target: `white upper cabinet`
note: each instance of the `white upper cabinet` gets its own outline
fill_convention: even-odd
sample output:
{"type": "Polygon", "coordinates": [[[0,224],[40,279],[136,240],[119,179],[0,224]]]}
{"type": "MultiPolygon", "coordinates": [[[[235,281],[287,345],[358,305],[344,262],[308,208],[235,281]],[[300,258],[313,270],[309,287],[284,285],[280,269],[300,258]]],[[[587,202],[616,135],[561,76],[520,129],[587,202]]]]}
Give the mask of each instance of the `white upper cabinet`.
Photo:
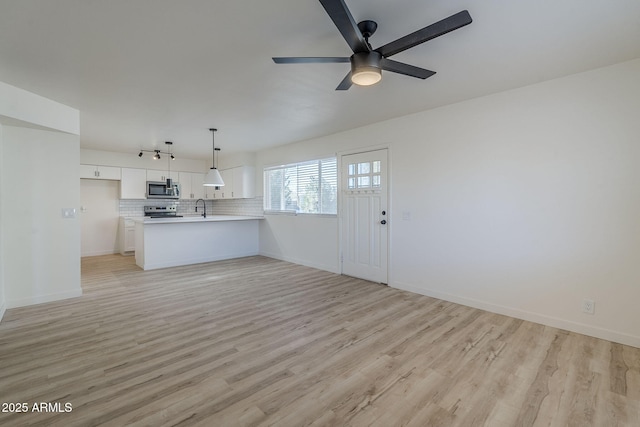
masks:
{"type": "Polygon", "coordinates": [[[233,178],[232,181],[233,188],[232,193],[232,198],[255,198],[255,176],[254,167],[248,166],[242,166],[231,169],[233,178]]]}
{"type": "Polygon", "coordinates": [[[254,168],[250,166],[242,166],[229,169],[220,170],[220,173],[225,185],[221,187],[215,187],[214,196],[215,199],[228,199],[251,198],[255,197],[255,175],[254,168]]]}
{"type": "Polygon", "coordinates": [[[191,173],[191,181],[193,198],[196,199],[201,199],[199,198],[205,199],[206,197],[205,187],[203,186],[205,174],[201,173],[191,173]]]}
{"type": "Polygon", "coordinates": [[[121,168],[117,167],[94,165],[80,164],[80,178],[89,179],[119,180],[121,179],[121,168]]]}
{"type": "Polygon", "coordinates": [[[170,174],[173,180],[177,180],[179,173],[174,171],[170,173],[168,170],[154,170],[148,169],[146,172],[146,181],[166,181],[170,174]]]}
{"type": "Polygon", "coordinates": [[[196,199],[205,198],[205,192],[203,184],[205,175],[201,173],[181,172],[180,171],[178,181],[181,186],[181,199],[196,199]]]}
{"type": "Polygon", "coordinates": [[[179,172],[178,181],[180,185],[180,199],[193,199],[191,180],[191,173],[187,172],[179,172]]]}
{"type": "Polygon", "coordinates": [[[147,171],[144,169],[122,168],[121,181],[120,180],[121,199],[146,199],[146,191],[147,171]]]}
{"type": "Polygon", "coordinates": [[[216,187],[217,189],[216,193],[216,198],[223,199],[232,199],[233,181],[233,175],[230,168],[226,170],[219,170],[222,179],[225,185],[220,187],[216,187]]]}
{"type": "Polygon", "coordinates": [[[120,180],[121,199],[146,199],[147,181],[165,181],[170,177],[181,186],[181,199],[230,199],[251,198],[255,197],[255,177],[254,166],[241,166],[219,171],[225,183],[223,187],[207,187],[203,185],[206,174],[202,173],[132,168],[125,168],[95,165],[80,164],[80,177],[86,179],[120,180]]]}

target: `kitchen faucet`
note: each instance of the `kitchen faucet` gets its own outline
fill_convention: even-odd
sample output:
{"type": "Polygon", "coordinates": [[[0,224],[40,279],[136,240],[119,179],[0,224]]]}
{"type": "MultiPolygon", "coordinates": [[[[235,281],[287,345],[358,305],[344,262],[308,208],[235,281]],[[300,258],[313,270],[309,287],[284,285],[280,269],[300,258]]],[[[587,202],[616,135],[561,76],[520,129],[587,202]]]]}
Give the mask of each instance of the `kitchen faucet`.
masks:
{"type": "Polygon", "coordinates": [[[199,201],[202,201],[203,203],[203,211],[202,215],[205,219],[206,217],[206,203],[204,199],[200,198],[201,199],[196,200],[195,205],[195,209],[196,213],[198,210],[198,206],[197,206],[199,201]]]}

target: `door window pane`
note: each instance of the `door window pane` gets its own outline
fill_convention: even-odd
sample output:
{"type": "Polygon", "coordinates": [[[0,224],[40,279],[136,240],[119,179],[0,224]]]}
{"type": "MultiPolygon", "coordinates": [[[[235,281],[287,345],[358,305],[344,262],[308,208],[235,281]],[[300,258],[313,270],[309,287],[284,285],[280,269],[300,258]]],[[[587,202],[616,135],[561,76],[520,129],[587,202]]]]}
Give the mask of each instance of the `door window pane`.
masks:
{"type": "Polygon", "coordinates": [[[358,164],[358,174],[369,174],[371,165],[370,162],[364,162],[358,164]]]}
{"type": "Polygon", "coordinates": [[[359,177],[358,178],[358,187],[361,188],[367,188],[371,186],[370,176],[361,176],[359,177]]]}

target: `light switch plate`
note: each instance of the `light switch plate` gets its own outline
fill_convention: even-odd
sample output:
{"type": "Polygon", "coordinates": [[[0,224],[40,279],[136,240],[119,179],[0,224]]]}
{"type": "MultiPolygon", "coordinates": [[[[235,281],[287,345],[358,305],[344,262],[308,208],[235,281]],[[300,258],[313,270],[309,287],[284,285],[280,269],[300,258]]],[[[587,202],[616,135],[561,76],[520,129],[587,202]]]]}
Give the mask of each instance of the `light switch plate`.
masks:
{"type": "Polygon", "coordinates": [[[76,209],[74,208],[62,208],[62,217],[65,219],[71,219],[76,218],[76,209]]]}

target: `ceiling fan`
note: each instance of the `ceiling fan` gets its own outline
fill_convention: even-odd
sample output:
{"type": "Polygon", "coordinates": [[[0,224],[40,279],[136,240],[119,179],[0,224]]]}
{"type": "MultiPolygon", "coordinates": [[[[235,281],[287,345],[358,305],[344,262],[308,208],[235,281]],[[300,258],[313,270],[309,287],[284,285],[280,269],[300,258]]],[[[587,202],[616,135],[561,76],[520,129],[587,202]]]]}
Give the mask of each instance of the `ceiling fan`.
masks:
{"type": "Polygon", "coordinates": [[[388,59],[389,57],[432,39],[472,23],[471,15],[465,10],[384,45],[374,50],[369,43],[369,38],[375,33],[377,26],[376,21],[366,20],[356,24],[344,0],[319,0],[353,52],[350,57],[273,57],[273,61],[278,64],[320,63],[351,63],[351,70],[335,90],[348,90],[353,83],[364,86],[372,85],[381,80],[382,70],[389,71],[413,77],[425,79],[431,76],[436,72],[388,59]]]}

